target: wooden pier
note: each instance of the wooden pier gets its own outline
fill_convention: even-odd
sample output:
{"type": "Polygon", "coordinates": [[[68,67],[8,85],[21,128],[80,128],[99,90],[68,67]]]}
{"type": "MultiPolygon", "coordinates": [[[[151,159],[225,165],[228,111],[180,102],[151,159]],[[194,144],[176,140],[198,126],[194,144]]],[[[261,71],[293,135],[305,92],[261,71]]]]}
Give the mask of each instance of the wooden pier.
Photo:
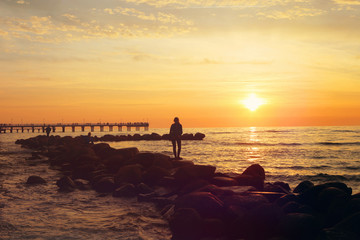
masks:
{"type": "Polygon", "coordinates": [[[94,132],[96,128],[101,132],[107,130],[110,132],[117,128],[120,133],[123,129],[123,127],[126,127],[126,130],[130,132],[133,127],[138,132],[142,127],[146,132],[149,128],[149,122],[129,122],[127,123],[71,123],[65,124],[67,123],[47,124],[0,124],[0,133],[4,133],[8,132],[12,133],[17,132],[17,133],[22,132],[20,133],[27,132],[45,132],[46,128],[50,127],[52,132],[56,132],[56,130],[60,130],[65,133],[66,129],[71,129],[72,133],[79,129],[83,132],[86,130],[90,132],[94,132]]]}

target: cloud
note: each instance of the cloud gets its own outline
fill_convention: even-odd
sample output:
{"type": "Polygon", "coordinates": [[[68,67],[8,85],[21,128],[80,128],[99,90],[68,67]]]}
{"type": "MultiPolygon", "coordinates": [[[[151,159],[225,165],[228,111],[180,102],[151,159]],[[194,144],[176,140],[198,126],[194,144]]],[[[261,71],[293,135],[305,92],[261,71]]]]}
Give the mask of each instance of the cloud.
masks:
{"type": "Polygon", "coordinates": [[[113,9],[107,8],[103,11],[111,15],[119,14],[121,15],[135,17],[142,20],[149,21],[156,21],[162,23],[176,24],[185,25],[193,25],[193,22],[182,18],[177,17],[173,14],[161,12],[158,12],[147,14],[145,12],[138,10],[134,8],[129,8],[117,7],[113,9]]]}
{"type": "Polygon", "coordinates": [[[269,10],[265,12],[261,12],[257,13],[257,16],[259,16],[274,19],[295,19],[301,17],[312,17],[322,15],[326,13],[326,11],[321,9],[311,8],[296,6],[290,9],[279,10],[275,9],[273,10],[269,10]]]}
{"type": "Polygon", "coordinates": [[[360,0],[334,0],[335,3],[345,5],[360,5],[360,0]]]}

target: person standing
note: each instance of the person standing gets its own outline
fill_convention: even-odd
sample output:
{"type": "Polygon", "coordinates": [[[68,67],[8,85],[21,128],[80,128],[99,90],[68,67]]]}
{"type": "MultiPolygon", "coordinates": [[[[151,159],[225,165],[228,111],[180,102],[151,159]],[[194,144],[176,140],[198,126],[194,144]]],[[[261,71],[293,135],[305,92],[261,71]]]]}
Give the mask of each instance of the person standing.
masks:
{"type": "Polygon", "coordinates": [[[49,137],[51,130],[51,128],[49,124],[45,130],[46,130],[47,137],[49,137]]]}
{"type": "Polygon", "coordinates": [[[173,147],[173,151],[175,159],[180,159],[181,145],[181,136],[183,132],[182,127],[182,126],[179,121],[179,118],[177,117],[174,118],[174,123],[171,125],[170,130],[170,139],[172,142],[173,147]],[[178,147],[178,151],[176,153],[176,143],[178,147]]]}

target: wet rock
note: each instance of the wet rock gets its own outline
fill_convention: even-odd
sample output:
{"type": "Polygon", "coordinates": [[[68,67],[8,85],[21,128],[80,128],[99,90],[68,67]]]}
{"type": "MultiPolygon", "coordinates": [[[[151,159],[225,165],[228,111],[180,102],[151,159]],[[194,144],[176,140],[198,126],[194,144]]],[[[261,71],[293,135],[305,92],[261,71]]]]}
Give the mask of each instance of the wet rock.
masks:
{"type": "Polygon", "coordinates": [[[26,184],[30,185],[45,184],[46,184],[46,181],[42,178],[39,176],[32,176],[28,177],[28,178],[26,182],[26,184]]]}
{"type": "Polygon", "coordinates": [[[263,191],[270,192],[276,192],[288,194],[290,189],[289,185],[284,183],[278,182],[274,182],[276,183],[266,183],[264,186],[263,191]]]}
{"type": "Polygon", "coordinates": [[[114,179],[111,177],[103,177],[94,184],[94,188],[97,192],[102,193],[109,193],[114,191],[115,189],[114,179]]]}
{"type": "Polygon", "coordinates": [[[163,177],[167,176],[171,176],[170,175],[169,171],[163,168],[155,166],[151,166],[143,175],[142,178],[144,182],[150,185],[155,185],[159,184],[159,183],[163,177]]]}
{"type": "Polygon", "coordinates": [[[195,164],[191,161],[183,160],[175,160],[175,158],[172,162],[173,166],[174,167],[176,168],[188,166],[192,166],[195,164]]]}
{"type": "Polygon", "coordinates": [[[74,182],[71,178],[67,176],[62,176],[56,183],[56,184],[59,188],[60,191],[69,192],[74,191],[76,187],[75,183],[74,182]]]}
{"type": "Polygon", "coordinates": [[[88,180],[80,179],[76,179],[78,180],[74,180],[75,185],[77,189],[82,190],[91,190],[91,186],[88,180]]]}
{"type": "Polygon", "coordinates": [[[115,176],[115,183],[117,186],[121,186],[121,184],[125,183],[129,183],[136,184],[140,183],[142,179],[142,166],[135,164],[136,165],[131,165],[125,166],[119,169],[115,176]]]}
{"type": "Polygon", "coordinates": [[[142,194],[146,194],[154,192],[154,190],[150,187],[144,183],[141,183],[136,186],[137,190],[138,193],[142,194]]]}
{"type": "Polygon", "coordinates": [[[191,133],[186,133],[181,136],[181,140],[193,140],[194,139],[194,135],[191,133]]]}
{"type": "Polygon", "coordinates": [[[283,206],[287,203],[292,201],[295,202],[299,202],[299,197],[297,195],[293,194],[287,194],[283,196],[278,199],[277,199],[275,203],[279,206],[283,206]]]}
{"type": "Polygon", "coordinates": [[[242,173],[242,175],[246,175],[255,177],[260,179],[265,180],[265,171],[262,166],[261,166],[258,164],[254,164],[250,166],[242,173]]]}
{"type": "Polygon", "coordinates": [[[356,239],[360,239],[360,212],[358,212],[351,215],[348,217],[347,217],[333,227],[336,229],[338,229],[346,232],[350,232],[356,234],[358,238],[356,239]]]}
{"type": "Polygon", "coordinates": [[[145,169],[150,167],[152,166],[155,159],[155,155],[154,153],[146,152],[142,152],[144,153],[139,153],[134,156],[133,163],[139,164],[143,166],[145,169]]]}
{"type": "Polygon", "coordinates": [[[300,183],[295,188],[293,191],[295,193],[303,193],[307,190],[315,186],[314,185],[311,181],[304,181],[300,183]]]}
{"type": "Polygon", "coordinates": [[[180,184],[185,184],[191,181],[198,180],[196,179],[201,179],[210,180],[213,176],[216,169],[217,168],[213,166],[201,165],[193,165],[191,166],[187,166],[178,168],[174,175],[175,180],[180,184]]]}
{"type": "Polygon", "coordinates": [[[136,187],[132,184],[131,184],[128,183],[121,186],[114,191],[113,194],[114,197],[135,197],[137,195],[137,191],[136,187]]]}
{"type": "Polygon", "coordinates": [[[245,209],[252,209],[258,206],[269,203],[269,202],[266,197],[262,196],[263,195],[252,194],[250,195],[235,195],[222,198],[224,199],[225,206],[231,206],[231,205],[235,206],[239,206],[245,209]]]}
{"type": "Polygon", "coordinates": [[[192,240],[196,240],[200,239],[203,231],[202,232],[202,227],[203,221],[201,217],[197,211],[193,209],[189,208],[185,208],[181,209],[177,209],[172,217],[170,218],[169,223],[170,228],[173,234],[173,239],[176,240],[186,240],[184,239],[192,240]]]}
{"type": "Polygon", "coordinates": [[[194,136],[194,140],[203,140],[205,138],[205,134],[201,133],[196,133],[194,136]]]}
{"type": "Polygon", "coordinates": [[[103,160],[104,165],[105,165],[107,170],[112,173],[115,173],[124,165],[125,161],[124,157],[123,155],[115,154],[103,160]]]}
{"type": "Polygon", "coordinates": [[[227,177],[212,177],[214,178],[210,181],[215,185],[216,185],[220,187],[227,186],[234,186],[238,185],[238,183],[235,179],[227,177]]]}
{"type": "Polygon", "coordinates": [[[282,236],[286,237],[289,239],[314,239],[317,235],[321,229],[321,225],[319,221],[313,216],[308,214],[298,213],[290,213],[285,216],[281,221],[279,225],[279,232],[280,232],[282,236]]]}
{"type": "Polygon", "coordinates": [[[224,209],[224,203],[214,195],[208,192],[194,192],[185,195],[178,198],[175,202],[176,209],[183,208],[192,208],[196,210],[202,217],[215,218],[219,218],[223,217],[224,209]]]}
{"type": "Polygon", "coordinates": [[[235,178],[238,183],[238,185],[243,186],[252,186],[259,190],[262,190],[264,187],[264,180],[260,177],[256,177],[249,175],[241,175],[235,178]]]}
{"type": "Polygon", "coordinates": [[[224,235],[225,231],[225,224],[221,219],[213,218],[205,218],[203,222],[203,235],[211,239],[215,239],[219,238],[224,235]]]}

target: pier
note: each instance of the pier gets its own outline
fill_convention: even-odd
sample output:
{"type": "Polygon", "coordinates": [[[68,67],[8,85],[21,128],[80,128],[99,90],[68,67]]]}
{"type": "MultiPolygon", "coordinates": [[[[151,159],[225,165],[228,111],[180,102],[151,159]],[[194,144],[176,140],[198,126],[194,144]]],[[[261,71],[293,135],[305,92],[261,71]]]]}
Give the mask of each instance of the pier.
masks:
{"type": "Polygon", "coordinates": [[[83,132],[87,131],[94,132],[97,128],[100,132],[104,132],[106,130],[110,132],[117,130],[120,132],[123,130],[123,126],[128,131],[134,129],[139,132],[142,127],[146,132],[149,128],[149,122],[129,122],[127,123],[72,123],[42,124],[0,124],[0,133],[4,133],[8,132],[12,133],[17,132],[15,133],[34,132],[45,132],[47,127],[50,127],[52,132],[56,132],[58,130],[65,132],[67,128],[74,132],[78,130],[83,132]]]}

